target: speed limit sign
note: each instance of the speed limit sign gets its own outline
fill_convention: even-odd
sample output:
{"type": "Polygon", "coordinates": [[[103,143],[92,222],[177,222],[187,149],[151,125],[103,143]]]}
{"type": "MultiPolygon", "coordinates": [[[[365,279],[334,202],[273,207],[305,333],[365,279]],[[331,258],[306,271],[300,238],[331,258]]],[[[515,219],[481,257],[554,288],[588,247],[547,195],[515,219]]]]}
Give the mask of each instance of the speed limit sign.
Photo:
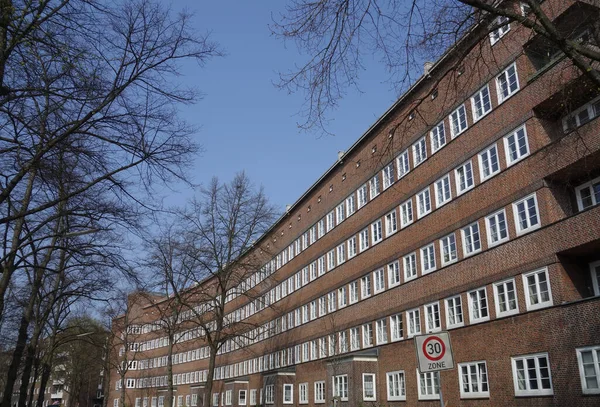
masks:
{"type": "Polygon", "coordinates": [[[448,332],[439,332],[434,334],[419,336],[415,337],[415,343],[420,373],[454,369],[454,363],[449,334],[448,332]]]}

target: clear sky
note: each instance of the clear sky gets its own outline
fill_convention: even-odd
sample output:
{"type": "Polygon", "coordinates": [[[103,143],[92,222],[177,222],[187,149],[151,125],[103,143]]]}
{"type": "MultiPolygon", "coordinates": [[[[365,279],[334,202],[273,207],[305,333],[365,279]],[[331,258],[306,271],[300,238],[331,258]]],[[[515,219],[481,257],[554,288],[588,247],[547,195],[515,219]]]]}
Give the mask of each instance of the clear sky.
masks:
{"type": "MultiPolygon", "coordinates": [[[[297,123],[303,119],[297,113],[302,109],[303,95],[288,93],[275,87],[278,71],[285,71],[304,61],[293,43],[284,43],[270,34],[269,26],[273,16],[284,11],[285,0],[246,1],[238,0],[202,1],[174,0],[172,4],[175,10],[185,8],[194,13],[194,25],[201,32],[211,31],[212,39],[220,44],[227,56],[209,61],[203,69],[193,62],[183,68],[181,82],[196,85],[205,95],[197,105],[181,109],[182,117],[191,123],[202,127],[196,137],[206,151],[197,158],[192,174],[194,182],[205,184],[215,175],[223,181],[229,181],[235,173],[244,170],[254,183],[263,185],[270,200],[281,210],[293,203],[336,161],[338,150],[346,150],[379,118],[396,99],[395,93],[386,81],[386,72],[374,61],[367,61],[367,68],[361,86],[362,93],[351,90],[338,109],[329,116],[333,119],[329,129],[335,136],[322,136],[316,132],[308,133],[299,129],[297,123]]],[[[181,194],[171,196],[168,204],[182,204],[191,193],[180,187],[181,194]]]]}

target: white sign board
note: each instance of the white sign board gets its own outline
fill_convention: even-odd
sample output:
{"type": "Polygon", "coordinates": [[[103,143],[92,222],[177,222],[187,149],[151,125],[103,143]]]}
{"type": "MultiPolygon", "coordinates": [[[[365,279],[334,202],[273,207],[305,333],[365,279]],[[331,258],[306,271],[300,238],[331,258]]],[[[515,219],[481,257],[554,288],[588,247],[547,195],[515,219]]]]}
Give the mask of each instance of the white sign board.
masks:
{"type": "Polygon", "coordinates": [[[424,335],[415,337],[415,342],[419,371],[422,373],[445,370],[454,369],[454,362],[450,339],[448,332],[439,332],[434,334],[424,335]]]}

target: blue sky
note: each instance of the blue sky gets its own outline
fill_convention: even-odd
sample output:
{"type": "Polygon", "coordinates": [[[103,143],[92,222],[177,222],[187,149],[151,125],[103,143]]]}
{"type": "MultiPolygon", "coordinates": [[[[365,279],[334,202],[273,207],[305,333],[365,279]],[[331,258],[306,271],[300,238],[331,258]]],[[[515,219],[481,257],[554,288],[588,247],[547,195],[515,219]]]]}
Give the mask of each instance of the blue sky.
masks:
{"type": "MultiPolygon", "coordinates": [[[[297,125],[303,118],[298,116],[304,99],[302,94],[290,94],[275,87],[278,71],[285,71],[304,61],[293,43],[284,43],[270,34],[269,26],[273,16],[284,11],[285,1],[203,1],[175,0],[172,4],[175,10],[185,8],[194,13],[194,26],[201,32],[211,31],[212,39],[220,44],[227,56],[209,61],[203,69],[193,62],[184,66],[180,82],[197,86],[205,95],[197,105],[181,108],[181,115],[187,121],[200,127],[196,140],[206,149],[197,159],[191,173],[194,183],[206,184],[214,175],[227,182],[236,173],[244,169],[254,183],[263,185],[269,198],[280,210],[296,201],[336,160],[338,151],[347,149],[394,102],[397,96],[386,81],[386,71],[374,61],[367,61],[361,87],[362,93],[351,90],[336,111],[330,115],[332,120],[329,129],[335,136],[321,136],[318,132],[310,133],[300,130],[297,125]]],[[[168,204],[182,204],[192,193],[183,187],[179,187],[180,194],[171,195],[168,204]]]]}

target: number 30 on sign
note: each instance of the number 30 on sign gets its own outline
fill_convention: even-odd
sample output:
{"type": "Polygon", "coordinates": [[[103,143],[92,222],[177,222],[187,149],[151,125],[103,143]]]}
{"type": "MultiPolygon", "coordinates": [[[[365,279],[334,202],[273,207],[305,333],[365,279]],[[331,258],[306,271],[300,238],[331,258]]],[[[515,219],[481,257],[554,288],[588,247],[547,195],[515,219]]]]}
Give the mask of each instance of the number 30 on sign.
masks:
{"type": "Polygon", "coordinates": [[[440,332],[434,334],[419,336],[415,337],[415,343],[420,373],[452,369],[455,368],[449,334],[448,332],[440,332]]]}

